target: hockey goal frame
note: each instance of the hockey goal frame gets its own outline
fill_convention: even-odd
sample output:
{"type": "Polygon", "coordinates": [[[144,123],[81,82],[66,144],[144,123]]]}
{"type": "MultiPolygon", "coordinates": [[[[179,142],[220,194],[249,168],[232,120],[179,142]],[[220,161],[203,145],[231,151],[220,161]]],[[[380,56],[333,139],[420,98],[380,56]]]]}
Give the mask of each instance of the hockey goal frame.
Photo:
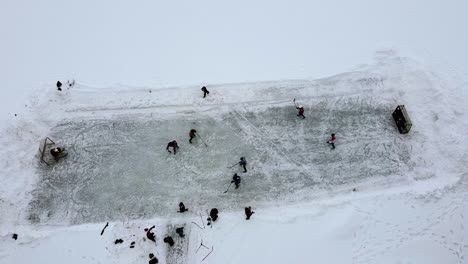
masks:
{"type": "Polygon", "coordinates": [[[50,143],[48,144],[55,145],[55,142],[51,139],[49,137],[45,137],[43,144],[42,141],[39,148],[40,156],[40,160],[45,163],[45,164],[49,166],[50,164],[45,160],[45,156],[48,143],[48,140],[50,143]],[[42,146],[42,150],[41,148],[42,146]]]}

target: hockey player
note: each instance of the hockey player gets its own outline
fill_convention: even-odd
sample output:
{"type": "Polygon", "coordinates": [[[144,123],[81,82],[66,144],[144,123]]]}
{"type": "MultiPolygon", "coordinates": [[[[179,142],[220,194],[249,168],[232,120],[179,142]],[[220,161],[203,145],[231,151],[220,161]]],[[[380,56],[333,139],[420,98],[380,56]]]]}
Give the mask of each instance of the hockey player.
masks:
{"type": "Polygon", "coordinates": [[[149,255],[150,261],[149,259],[149,264],[158,264],[158,259],[155,257],[153,253],[150,253],[149,255]]]}
{"type": "Polygon", "coordinates": [[[205,98],[208,93],[209,95],[209,92],[205,86],[204,85],[201,89],[203,92],[204,93],[203,98],[205,98]]]}
{"type": "Polygon", "coordinates": [[[250,205],[249,207],[245,207],[246,220],[249,220],[252,214],[256,213],[252,211],[250,205]]]}
{"type": "Polygon", "coordinates": [[[174,241],[172,237],[170,236],[168,236],[164,238],[163,241],[164,242],[168,244],[172,247],[174,245],[174,241]]]}
{"type": "Polygon", "coordinates": [[[210,217],[213,222],[215,222],[217,220],[218,216],[218,209],[216,208],[212,208],[210,212],[210,217]]]}
{"type": "Polygon", "coordinates": [[[232,179],[231,183],[234,183],[236,187],[235,187],[236,189],[239,188],[241,181],[241,177],[237,175],[237,173],[233,175],[233,181],[232,179]]]}
{"type": "Polygon", "coordinates": [[[242,172],[245,173],[247,172],[246,166],[247,164],[245,157],[241,157],[240,160],[240,162],[238,164],[243,167],[244,171],[242,172]]]}
{"type": "Polygon", "coordinates": [[[57,86],[57,90],[60,91],[62,91],[61,86],[62,88],[62,83],[59,81],[57,81],[56,86],[57,86]]]}
{"type": "Polygon", "coordinates": [[[171,153],[173,153],[168,149],[171,147],[173,148],[174,154],[175,156],[177,149],[179,149],[177,142],[175,140],[173,141],[168,143],[167,147],[166,148],[170,154],[171,153]]]}
{"type": "Polygon", "coordinates": [[[192,144],[193,137],[194,139],[196,136],[197,131],[195,129],[191,129],[189,133],[189,137],[190,137],[189,143],[192,144]]]}
{"type": "Polygon", "coordinates": [[[177,212],[181,213],[185,213],[183,212],[188,211],[187,207],[186,209],[185,206],[181,201],[179,204],[179,211],[177,212]]]}
{"type": "Polygon", "coordinates": [[[335,149],[335,147],[334,143],[336,142],[336,138],[335,134],[331,134],[331,139],[328,141],[326,142],[332,146],[332,149],[335,149]]]}
{"type": "Polygon", "coordinates": [[[183,237],[181,238],[185,237],[184,232],[184,227],[178,227],[180,228],[176,228],[176,233],[180,236],[178,237],[183,237]]]}
{"type": "Polygon", "coordinates": [[[301,104],[300,106],[296,106],[296,109],[300,110],[299,111],[297,116],[301,116],[304,120],[305,119],[304,112],[304,108],[301,104]]]}
{"type": "Polygon", "coordinates": [[[154,224],[150,229],[145,228],[144,230],[147,232],[146,235],[148,239],[154,241],[152,242],[156,242],[155,240],[155,236],[153,232],[150,231],[155,228],[154,224]]]}
{"type": "Polygon", "coordinates": [[[52,155],[56,162],[60,159],[64,150],[63,148],[57,147],[58,148],[54,148],[50,150],[50,154],[52,155]]]}

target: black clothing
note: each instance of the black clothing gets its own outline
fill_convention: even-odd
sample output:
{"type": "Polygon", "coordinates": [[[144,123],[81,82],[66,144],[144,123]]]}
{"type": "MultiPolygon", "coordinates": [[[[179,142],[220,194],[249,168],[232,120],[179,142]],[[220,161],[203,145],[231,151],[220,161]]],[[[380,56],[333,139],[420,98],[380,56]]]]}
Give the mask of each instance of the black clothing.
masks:
{"type": "Polygon", "coordinates": [[[59,81],[57,81],[57,84],[56,84],[59,91],[62,91],[61,87],[62,85],[63,84],[59,81]]]}
{"type": "Polygon", "coordinates": [[[239,165],[242,166],[244,170],[243,173],[246,173],[247,172],[246,165],[247,163],[245,157],[241,157],[240,160],[239,165]]]}
{"type": "Polygon", "coordinates": [[[241,182],[241,177],[236,174],[233,175],[233,180],[231,182],[235,183],[236,189],[240,187],[239,186],[241,182]]]}
{"type": "Polygon", "coordinates": [[[212,220],[212,221],[216,221],[218,217],[218,209],[214,208],[213,209],[212,208],[210,212],[210,216],[212,220]]]}
{"type": "Polygon", "coordinates": [[[150,259],[149,264],[157,264],[158,263],[158,259],[156,257],[152,257],[154,258],[150,259]]]}
{"type": "Polygon", "coordinates": [[[190,145],[192,143],[192,139],[196,137],[196,135],[197,131],[195,129],[191,129],[189,133],[190,140],[189,141],[190,145]]]}
{"type": "Polygon", "coordinates": [[[185,237],[184,232],[183,231],[184,227],[179,227],[181,228],[176,228],[176,233],[181,237],[185,237]]]}
{"type": "Polygon", "coordinates": [[[188,209],[186,209],[184,204],[181,202],[179,204],[179,211],[178,212],[182,213],[186,211],[188,211],[188,209]]]}
{"type": "Polygon", "coordinates": [[[50,150],[50,154],[52,155],[56,162],[57,161],[60,159],[60,155],[63,151],[63,149],[61,148],[54,148],[50,150]]]}
{"type": "Polygon", "coordinates": [[[204,93],[203,98],[205,98],[208,93],[209,95],[209,92],[205,86],[204,85],[201,89],[204,93]]]}
{"type": "Polygon", "coordinates": [[[172,152],[168,149],[171,147],[173,148],[174,154],[175,156],[177,149],[179,149],[177,142],[175,140],[173,141],[168,143],[167,148],[166,146],[166,151],[167,149],[170,154],[172,152]]]}
{"type": "Polygon", "coordinates": [[[172,247],[174,245],[174,241],[172,237],[168,236],[169,237],[165,237],[163,240],[164,242],[168,244],[172,247]]]}
{"type": "Polygon", "coordinates": [[[250,205],[249,207],[245,207],[246,220],[249,220],[251,215],[254,213],[256,213],[252,211],[250,205]]]}

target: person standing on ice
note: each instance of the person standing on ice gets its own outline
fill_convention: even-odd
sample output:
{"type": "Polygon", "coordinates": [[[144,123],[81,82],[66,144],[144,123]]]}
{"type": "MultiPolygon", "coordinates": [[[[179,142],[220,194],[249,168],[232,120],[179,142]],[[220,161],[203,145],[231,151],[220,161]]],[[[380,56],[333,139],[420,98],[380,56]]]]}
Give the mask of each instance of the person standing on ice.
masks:
{"type": "Polygon", "coordinates": [[[163,241],[163,242],[168,244],[172,247],[174,245],[174,241],[172,237],[170,236],[168,236],[164,238],[163,241]]]}
{"type": "Polygon", "coordinates": [[[169,153],[173,153],[168,149],[171,147],[173,148],[174,154],[175,156],[177,149],[179,149],[177,142],[175,140],[173,141],[168,143],[167,147],[166,148],[169,153]]]}
{"type": "Polygon", "coordinates": [[[209,92],[205,86],[204,85],[201,89],[203,92],[204,93],[203,98],[206,98],[206,95],[210,93],[209,92]]]}
{"type": "Polygon", "coordinates": [[[245,157],[241,157],[240,160],[240,162],[238,164],[243,167],[244,171],[242,172],[245,173],[247,172],[246,166],[247,164],[245,157]]]}
{"type": "Polygon", "coordinates": [[[296,110],[297,108],[298,110],[299,111],[297,116],[301,116],[304,120],[305,119],[304,112],[304,108],[301,104],[300,106],[296,106],[296,110]]]}
{"type": "Polygon", "coordinates": [[[180,236],[178,237],[183,237],[181,238],[185,237],[184,230],[183,232],[184,228],[185,227],[178,227],[180,228],[176,228],[176,233],[180,236]]]}
{"type": "Polygon", "coordinates": [[[336,138],[335,134],[331,134],[331,139],[328,141],[326,142],[332,146],[332,149],[335,149],[335,147],[334,143],[336,142],[336,138]]]}
{"type": "Polygon", "coordinates": [[[218,218],[218,214],[219,212],[217,208],[213,208],[211,209],[209,214],[212,221],[215,222],[218,218]]]}
{"type": "Polygon", "coordinates": [[[184,202],[180,202],[179,205],[179,211],[177,212],[181,213],[184,213],[185,211],[189,211],[188,210],[183,203],[184,202]]]}
{"type": "Polygon", "coordinates": [[[155,257],[153,253],[150,253],[149,255],[150,261],[149,259],[149,264],[158,264],[158,259],[155,257]]]}
{"type": "Polygon", "coordinates": [[[240,185],[241,181],[241,177],[237,175],[237,174],[236,172],[233,176],[233,180],[230,182],[235,184],[235,188],[238,189],[240,185]]]}
{"type": "Polygon", "coordinates": [[[195,139],[197,132],[195,129],[191,129],[189,133],[189,137],[190,137],[189,143],[192,144],[192,141],[194,137],[195,139]]]}
{"type": "Polygon", "coordinates": [[[251,210],[251,206],[247,207],[245,207],[245,210],[246,220],[249,220],[252,214],[256,213],[255,212],[251,210]]]}

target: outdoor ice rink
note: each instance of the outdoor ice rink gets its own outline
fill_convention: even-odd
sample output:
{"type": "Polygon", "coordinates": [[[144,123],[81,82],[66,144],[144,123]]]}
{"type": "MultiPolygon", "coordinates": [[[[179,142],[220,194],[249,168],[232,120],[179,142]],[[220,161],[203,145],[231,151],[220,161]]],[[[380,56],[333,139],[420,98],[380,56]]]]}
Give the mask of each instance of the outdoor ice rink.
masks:
{"type": "Polygon", "coordinates": [[[36,223],[52,223],[66,220],[73,224],[143,218],[176,216],[178,202],[183,201],[192,213],[214,207],[224,210],[236,209],[251,203],[270,205],[278,203],[301,201],[319,196],[320,192],[354,188],[369,180],[375,181],[396,179],[416,166],[417,160],[412,157],[412,149],[406,142],[407,138],[398,133],[391,117],[394,104],[378,104],[369,97],[361,95],[312,97],[302,101],[306,109],[306,120],[299,119],[291,102],[248,104],[236,104],[221,112],[215,109],[201,115],[196,113],[180,115],[175,114],[166,118],[151,117],[146,115],[126,115],[103,119],[73,119],[65,121],[52,129],[52,138],[58,138],[69,152],[68,157],[51,167],[38,165],[37,170],[41,180],[33,194],[33,200],[30,204],[29,221],[36,223]],[[240,189],[231,188],[228,193],[224,193],[236,171],[243,178],[240,189]],[[188,133],[191,128],[196,128],[208,146],[207,148],[197,137],[192,145],[188,143],[188,133]],[[178,140],[180,149],[176,156],[165,151],[168,141],[178,140]],[[244,174],[238,166],[228,169],[244,155],[248,162],[248,173],[244,174]],[[338,140],[334,151],[326,143],[331,133],[336,133],[338,140]]]}

